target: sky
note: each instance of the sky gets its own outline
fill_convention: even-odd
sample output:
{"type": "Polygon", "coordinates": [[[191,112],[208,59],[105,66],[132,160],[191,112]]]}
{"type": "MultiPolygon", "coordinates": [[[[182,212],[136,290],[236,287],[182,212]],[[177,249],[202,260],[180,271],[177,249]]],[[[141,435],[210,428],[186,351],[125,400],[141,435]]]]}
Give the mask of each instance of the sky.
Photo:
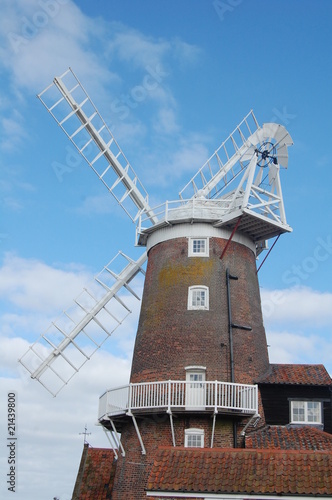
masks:
{"type": "Polygon", "coordinates": [[[259,123],[275,121],[286,127],[295,144],[289,149],[289,168],[280,172],[287,220],[294,232],[281,236],[259,272],[263,312],[271,363],[323,363],[332,374],[332,242],[331,159],[329,155],[331,128],[331,41],[332,3],[328,0],[167,0],[81,0],[0,0],[0,254],[0,436],[0,496],[4,499],[46,500],[71,498],[83,446],[85,424],[91,446],[108,448],[108,441],[97,423],[98,399],[106,389],[128,383],[133,345],[139,312],[139,301],[132,304],[133,313],[55,399],[25,372],[17,360],[120,249],[135,260],[143,251],[135,247],[135,226],[73,147],[36,96],[58,76],[71,66],[109,126],[149,195],[150,206],[178,198],[178,193],[252,108],[259,123]],[[16,495],[7,489],[8,458],[7,399],[10,392],[16,393],[16,495]]]}

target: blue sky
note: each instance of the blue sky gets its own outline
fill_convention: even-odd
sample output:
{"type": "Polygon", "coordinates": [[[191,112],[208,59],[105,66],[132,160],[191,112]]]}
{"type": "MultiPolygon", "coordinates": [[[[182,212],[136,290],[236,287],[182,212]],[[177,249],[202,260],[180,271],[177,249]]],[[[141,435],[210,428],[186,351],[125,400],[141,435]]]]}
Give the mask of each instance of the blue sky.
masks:
{"type": "MultiPolygon", "coordinates": [[[[289,167],[281,176],[287,220],[294,232],[281,236],[259,273],[266,329],[272,362],[323,363],[332,374],[331,350],[332,296],[331,160],[329,150],[331,127],[331,39],[332,3],[327,0],[289,0],[139,1],[0,0],[2,13],[0,21],[0,211],[0,316],[1,400],[5,401],[8,390],[16,390],[19,398],[19,474],[17,499],[70,498],[81,454],[84,424],[92,433],[89,439],[93,446],[108,446],[102,431],[94,426],[99,396],[107,387],[127,383],[138,312],[137,304],[125,324],[61,394],[54,399],[19,369],[16,361],[97,272],[120,250],[135,258],[142,251],[134,247],[135,227],[79,156],[35,95],[71,66],[110,127],[149,194],[151,206],[177,198],[179,191],[252,108],[260,124],[274,120],[287,128],[295,144],[289,149],[289,167]]],[[[1,445],[1,471],[8,470],[5,445],[1,445]]],[[[6,437],[6,415],[0,413],[2,434],[6,437]]],[[[7,490],[1,490],[1,498],[9,498],[7,490]]]]}

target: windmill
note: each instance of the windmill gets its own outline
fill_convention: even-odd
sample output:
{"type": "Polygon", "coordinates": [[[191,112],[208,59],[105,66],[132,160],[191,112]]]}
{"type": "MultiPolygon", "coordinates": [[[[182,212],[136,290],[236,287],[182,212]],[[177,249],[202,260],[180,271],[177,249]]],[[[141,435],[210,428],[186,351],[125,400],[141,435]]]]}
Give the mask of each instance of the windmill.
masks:
{"type": "MultiPolygon", "coordinates": [[[[267,123],[260,127],[252,110],[248,114],[182,190],[178,200],[167,202],[151,209],[147,193],[113,135],[73,71],[69,69],[37,96],[106,188],[136,225],[136,245],[145,247],[157,230],[189,222],[207,222],[216,228],[225,228],[230,233],[229,241],[237,231],[252,240],[257,256],[265,246],[264,241],[292,230],[286,221],[280,179],[280,167],[288,168],[288,148],[292,143],[291,137],[282,125],[267,123]]],[[[62,313],[18,361],[29,371],[32,378],[37,380],[54,396],[59,392],[101,346],[130,313],[127,297],[140,299],[134,285],[136,279],[145,273],[144,266],[148,255],[145,250],[139,259],[135,260],[121,252],[97,275],[91,288],[85,288],[69,309],[62,313]]]]}

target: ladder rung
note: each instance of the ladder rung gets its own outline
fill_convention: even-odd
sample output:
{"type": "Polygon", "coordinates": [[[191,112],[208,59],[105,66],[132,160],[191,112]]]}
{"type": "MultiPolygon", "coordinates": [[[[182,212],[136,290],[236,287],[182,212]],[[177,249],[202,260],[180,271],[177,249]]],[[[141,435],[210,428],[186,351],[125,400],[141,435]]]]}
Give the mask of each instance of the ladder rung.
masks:
{"type": "Polygon", "coordinates": [[[120,298],[115,294],[114,297],[127,311],[131,313],[132,312],[120,298]]]}
{"type": "Polygon", "coordinates": [[[124,285],[124,287],[138,300],[140,300],[140,298],[134,291],[126,282],[124,285]]]}
{"type": "MultiPolygon", "coordinates": [[[[92,316],[91,320],[94,320],[105,332],[109,337],[111,334],[111,332],[107,332],[109,331],[104,326],[96,317],[97,316],[92,316]]],[[[99,347],[99,344],[94,341],[94,339],[89,336],[83,328],[82,331],[95,345],[99,347]]],[[[82,305],[78,305],[86,312],[87,317],[90,314],[82,305]]]]}
{"type": "Polygon", "coordinates": [[[96,156],[90,163],[90,165],[94,165],[94,164],[100,157],[104,155],[107,150],[107,148],[99,152],[96,156]]]}
{"type": "Polygon", "coordinates": [[[241,138],[243,142],[244,144],[246,140],[245,137],[242,132],[240,128],[239,127],[237,128],[241,138]]]}
{"type": "Polygon", "coordinates": [[[101,128],[97,131],[97,132],[99,135],[101,131],[105,128],[106,128],[106,124],[104,123],[101,128]]]}
{"type": "Polygon", "coordinates": [[[105,267],[104,269],[115,278],[118,279],[119,277],[120,276],[106,266],[105,267]]]}
{"type": "MultiPolygon", "coordinates": [[[[58,354],[63,357],[63,358],[76,372],[76,374],[79,370],[64,354],[63,351],[59,351],[59,353],[58,354]]],[[[60,374],[55,370],[53,368],[51,365],[46,365],[64,382],[66,381],[64,380],[63,380],[60,374]]],[[[87,357],[83,352],[83,355],[87,358],[85,359],[89,359],[89,357],[87,357]]]]}
{"type": "Polygon", "coordinates": [[[81,109],[84,105],[89,99],[89,97],[87,97],[77,106],[81,109]]]}
{"type": "Polygon", "coordinates": [[[235,150],[235,152],[237,152],[239,148],[238,147],[234,138],[232,137],[234,136],[230,136],[231,139],[235,150]]]}
{"type": "Polygon", "coordinates": [[[109,189],[112,193],[115,196],[113,191],[116,186],[121,182],[122,182],[123,176],[119,177],[117,177],[115,181],[111,187],[109,189]]]}
{"type": "Polygon", "coordinates": [[[81,153],[82,153],[87,146],[90,145],[90,144],[93,140],[93,138],[90,138],[86,144],[78,151],[81,153]]]}
{"type": "Polygon", "coordinates": [[[89,124],[90,124],[94,117],[96,116],[97,112],[95,112],[89,117],[87,122],[81,125],[69,138],[72,139],[83,129],[89,124]]]}
{"type": "Polygon", "coordinates": [[[99,177],[102,179],[107,172],[111,167],[111,163],[110,165],[109,163],[107,167],[104,171],[99,177]]]}
{"type": "MultiPolygon", "coordinates": [[[[64,383],[62,384],[66,384],[67,382],[53,367],[48,364],[46,366],[64,383]]],[[[41,379],[42,374],[36,377],[43,386],[48,390],[49,390],[46,385],[41,379]]],[[[78,370],[74,367],[73,367],[77,373],[78,370]]],[[[67,361],[70,365],[71,363],[67,360],[66,358],[66,363],[67,361]]],[[[65,358],[64,355],[63,357],[65,358]]]]}
{"type": "Polygon", "coordinates": [[[97,346],[97,348],[101,346],[91,337],[90,336],[85,330],[83,327],[82,331],[86,337],[88,337],[95,346],[97,346]]]}
{"type": "Polygon", "coordinates": [[[78,82],[72,89],[68,91],[70,95],[71,94],[73,94],[71,93],[79,87],[81,87],[82,88],[78,82]]]}
{"type": "MultiPolygon", "coordinates": [[[[99,327],[109,336],[111,336],[111,333],[113,332],[109,332],[103,324],[94,316],[93,316],[92,320],[96,322],[99,327]]],[[[98,345],[97,343],[96,345],[98,345]]]]}
{"type": "Polygon", "coordinates": [[[60,99],[49,108],[47,109],[50,111],[52,111],[59,103],[60,105],[60,102],[64,100],[64,99],[63,95],[60,99]]]}
{"type": "MultiPolygon", "coordinates": [[[[71,336],[70,334],[66,334],[57,324],[53,322],[52,324],[64,335],[64,337],[68,339],[76,348],[78,350],[82,353],[82,355],[89,359],[89,358],[80,347],[79,347],[71,336]]],[[[61,348],[59,351],[58,349],[58,354],[61,354],[62,352],[61,348]]]]}
{"type": "Polygon", "coordinates": [[[104,306],[103,309],[108,313],[110,317],[114,319],[118,324],[119,325],[123,322],[119,320],[115,315],[110,312],[106,306],[104,306]]]}
{"type": "Polygon", "coordinates": [[[129,196],[133,189],[129,189],[131,190],[126,190],[124,194],[120,200],[120,204],[121,203],[129,196]]]}
{"type": "Polygon", "coordinates": [[[86,124],[82,124],[80,127],[79,126],[73,134],[68,137],[72,140],[73,138],[74,137],[82,130],[86,127],[87,123],[84,123],[86,124]]]}
{"type": "Polygon", "coordinates": [[[70,118],[74,115],[75,115],[78,110],[76,109],[77,110],[73,110],[59,122],[60,126],[64,125],[62,124],[64,123],[70,118]]]}
{"type": "Polygon", "coordinates": [[[79,300],[74,300],[75,303],[85,312],[86,312],[86,310],[84,306],[77,301],[79,300]]]}
{"type": "Polygon", "coordinates": [[[57,346],[50,341],[52,340],[50,340],[44,335],[42,335],[42,337],[55,351],[57,348],[57,346]]]}

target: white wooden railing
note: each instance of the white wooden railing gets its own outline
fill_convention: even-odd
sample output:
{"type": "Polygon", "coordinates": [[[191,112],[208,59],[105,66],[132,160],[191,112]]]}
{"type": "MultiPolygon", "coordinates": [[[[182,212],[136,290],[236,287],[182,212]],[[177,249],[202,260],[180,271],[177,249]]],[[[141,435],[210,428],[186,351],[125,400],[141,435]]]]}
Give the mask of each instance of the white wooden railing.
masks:
{"type": "Polygon", "coordinates": [[[197,410],[201,411],[208,410],[218,412],[225,412],[230,410],[252,414],[258,413],[258,390],[257,385],[251,385],[214,381],[193,382],[189,381],[168,381],[130,384],[106,391],[100,398],[98,419],[102,420],[106,415],[110,417],[129,413],[133,410],[162,409],[166,411],[179,410],[197,410]]]}
{"type": "MultiPolygon", "coordinates": [[[[153,208],[153,212],[158,219],[156,224],[152,223],[148,213],[143,210],[138,218],[136,230],[136,241],[138,241],[141,235],[147,230],[153,226],[170,222],[172,223],[196,220],[212,220],[219,221],[223,216],[229,212],[230,202],[228,199],[212,199],[193,198],[188,200],[177,200],[167,201],[153,208]]],[[[241,196],[233,208],[239,208],[241,205],[241,196]]]]}

